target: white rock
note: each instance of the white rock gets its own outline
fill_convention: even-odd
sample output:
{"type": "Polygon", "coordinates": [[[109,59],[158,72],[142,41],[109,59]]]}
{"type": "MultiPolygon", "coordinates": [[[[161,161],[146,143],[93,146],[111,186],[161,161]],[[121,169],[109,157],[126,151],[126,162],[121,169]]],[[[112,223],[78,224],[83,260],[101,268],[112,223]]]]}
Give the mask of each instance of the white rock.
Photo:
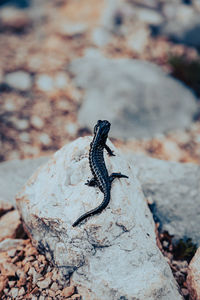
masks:
{"type": "Polygon", "coordinates": [[[0,13],[0,26],[15,30],[22,30],[26,28],[27,26],[31,25],[32,21],[28,14],[28,12],[24,10],[13,8],[15,7],[8,7],[4,6],[6,7],[1,8],[0,13]]]}
{"type": "Polygon", "coordinates": [[[63,23],[65,24],[61,24],[59,29],[59,33],[60,33],[65,36],[72,36],[76,35],[83,34],[87,31],[88,27],[87,24],[81,23],[63,23]]]}
{"type": "Polygon", "coordinates": [[[37,129],[41,130],[43,128],[44,124],[43,118],[42,120],[40,117],[39,117],[35,115],[31,117],[30,121],[31,125],[37,129]]]}
{"type": "Polygon", "coordinates": [[[91,176],[88,160],[88,154],[91,137],[85,137],[65,146],[52,157],[49,162],[33,175],[17,197],[17,205],[27,228],[38,246],[55,265],[61,268],[66,278],[71,277],[71,284],[77,286],[80,294],[86,299],[104,300],[113,299],[131,299],[135,298],[145,300],[166,299],[182,299],[178,292],[170,269],[156,245],[153,219],[144,199],[140,186],[135,176],[135,169],[130,167],[120,156],[116,148],[108,140],[108,144],[117,156],[111,157],[105,154],[106,163],[109,174],[113,172],[121,172],[129,176],[129,179],[116,179],[112,185],[110,205],[100,214],[91,217],[79,226],[73,229],[72,224],[81,214],[97,206],[102,200],[103,195],[98,188],[89,187],[84,184],[91,176]]]}
{"type": "Polygon", "coordinates": [[[139,20],[152,25],[159,25],[163,22],[163,18],[162,15],[155,11],[150,9],[144,8],[140,8],[137,12],[137,16],[139,19],[139,20]]]}
{"type": "Polygon", "coordinates": [[[51,139],[48,134],[44,133],[42,133],[41,135],[40,133],[39,139],[41,143],[45,146],[49,146],[51,143],[51,139]]]}
{"type": "Polygon", "coordinates": [[[92,33],[92,41],[96,46],[101,47],[106,46],[104,45],[108,44],[111,39],[112,36],[111,35],[108,31],[101,27],[97,27],[97,29],[96,27],[92,33]]]}
{"type": "Polygon", "coordinates": [[[30,74],[26,72],[22,71],[15,71],[17,72],[7,73],[4,80],[6,84],[12,88],[18,89],[22,91],[26,91],[30,89],[31,89],[32,85],[32,80],[30,74]]]}
{"type": "Polygon", "coordinates": [[[194,243],[200,244],[200,224],[199,220],[200,210],[200,166],[189,163],[181,163],[165,161],[133,154],[127,154],[126,157],[129,161],[131,165],[136,165],[138,169],[138,178],[142,186],[142,190],[147,198],[153,198],[155,205],[153,212],[154,216],[160,221],[162,230],[167,231],[174,236],[174,241],[184,237],[191,238],[194,243]]]}
{"type": "Polygon", "coordinates": [[[128,44],[131,49],[139,53],[144,50],[145,47],[147,46],[150,33],[150,32],[147,28],[143,26],[139,26],[139,27],[132,35],[128,37],[128,44]]]}
{"type": "Polygon", "coordinates": [[[65,73],[63,72],[58,72],[60,73],[56,74],[55,81],[54,83],[57,88],[60,89],[65,89],[68,83],[67,77],[65,73]]]}
{"type": "Polygon", "coordinates": [[[53,78],[48,75],[44,74],[43,75],[39,75],[37,79],[36,80],[36,84],[39,89],[44,92],[49,92],[54,90],[54,85],[53,78]]]}

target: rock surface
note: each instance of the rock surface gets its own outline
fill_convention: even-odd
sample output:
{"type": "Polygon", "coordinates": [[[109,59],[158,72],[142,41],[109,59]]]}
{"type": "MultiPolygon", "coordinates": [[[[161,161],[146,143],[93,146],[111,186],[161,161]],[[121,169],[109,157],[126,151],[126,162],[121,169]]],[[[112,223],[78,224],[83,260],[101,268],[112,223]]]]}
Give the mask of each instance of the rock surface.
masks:
{"type": "Polygon", "coordinates": [[[188,270],[187,282],[187,286],[189,290],[190,294],[191,300],[195,300],[200,299],[200,249],[199,247],[195,255],[190,263],[188,270]]]}
{"type": "Polygon", "coordinates": [[[27,229],[40,250],[44,252],[51,261],[62,270],[66,279],[71,277],[71,284],[76,283],[79,293],[86,299],[134,299],[182,299],[177,290],[176,285],[169,267],[157,247],[153,221],[145,201],[139,184],[134,174],[134,170],[120,156],[117,150],[108,140],[108,145],[114,150],[116,157],[105,156],[109,173],[120,171],[129,176],[129,179],[114,180],[112,187],[111,200],[109,205],[101,214],[92,217],[74,229],[71,224],[83,213],[97,206],[102,200],[102,195],[97,188],[90,188],[84,184],[91,176],[88,161],[88,154],[91,137],[85,137],[65,146],[52,157],[49,162],[35,173],[17,197],[17,205],[24,220],[27,229]]]}
{"type": "Polygon", "coordinates": [[[15,206],[15,197],[16,193],[20,190],[25,183],[35,170],[39,166],[47,161],[47,157],[41,157],[37,159],[17,160],[16,160],[5,162],[0,164],[0,212],[1,210],[1,205],[3,209],[4,207],[5,209],[6,202],[11,204],[15,206]]]}
{"type": "Polygon", "coordinates": [[[193,164],[186,164],[164,161],[141,156],[137,155],[129,154],[125,156],[129,159],[130,164],[137,166],[138,172],[138,178],[142,186],[142,189],[146,197],[153,200],[154,204],[153,209],[153,214],[161,223],[162,229],[167,231],[177,239],[186,237],[191,238],[194,243],[200,244],[200,224],[199,220],[200,210],[200,166],[193,164]]]}
{"type": "Polygon", "coordinates": [[[6,74],[5,79],[5,83],[12,88],[17,89],[21,91],[26,91],[30,89],[32,85],[32,80],[30,74],[26,72],[22,71],[17,71],[15,72],[14,72],[6,74]]]}
{"type": "Polygon", "coordinates": [[[125,59],[108,59],[104,57],[98,52],[93,52],[78,60],[72,62],[69,68],[71,72],[75,75],[75,83],[77,86],[85,89],[85,96],[78,116],[79,122],[82,126],[92,129],[97,119],[108,119],[112,122],[111,136],[116,138],[147,137],[176,128],[185,128],[191,124],[193,114],[196,110],[195,98],[191,91],[185,87],[179,82],[166,74],[157,66],[151,63],[145,61],[125,59]]]}

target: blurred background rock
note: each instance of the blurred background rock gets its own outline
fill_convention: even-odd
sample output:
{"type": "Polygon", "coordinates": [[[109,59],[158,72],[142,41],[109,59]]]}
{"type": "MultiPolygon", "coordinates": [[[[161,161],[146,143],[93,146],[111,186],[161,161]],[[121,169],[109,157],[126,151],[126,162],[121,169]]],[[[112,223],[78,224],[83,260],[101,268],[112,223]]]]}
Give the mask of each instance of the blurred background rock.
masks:
{"type": "Polygon", "coordinates": [[[69,0],[45,1],[33,0],[11,1],[1,0],[0,6],[0,161],[37,157],[51,154],[69,141],[86,134],[90,134],[96,120],[100,118],[109,119],[112,124],[111,134],[115,143],[129,149],[159,158],[185,162],[200,162],[200,125],[199,121],[200,65],[199,53],[200,43],[200,1],[158,0],[111,0],[107,1],[89,0],[69,0]]]}

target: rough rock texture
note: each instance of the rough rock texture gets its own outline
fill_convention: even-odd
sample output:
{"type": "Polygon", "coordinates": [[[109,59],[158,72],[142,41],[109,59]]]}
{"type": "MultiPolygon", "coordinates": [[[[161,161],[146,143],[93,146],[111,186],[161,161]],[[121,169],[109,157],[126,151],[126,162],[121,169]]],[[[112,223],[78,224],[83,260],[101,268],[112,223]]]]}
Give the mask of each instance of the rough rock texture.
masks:
{"type": "Polygon", "coordinates": [[[129,176],[129,179],[117,180],[113,182],[110,205],[99,215],[94,216],[74,229],[71,224],[83,213],[97,206],[102,200],[103,195],[98,188],[90,188],[84,184],[91,176],[88,161],[88,154],[91,137],[85,137],[65,146],[52,157],[48,163],[36,172],[17,196],[17,205],[22,215],[28,231],[38,246],[55,264],[61,268],[66,278],[71,277],[71,284],[76,283],[79,293],[83,295],[83,299],[134,299],[181,299],[169,267],[157,247],[152,217],[144,199],[140,186],[134,174],[134,170],[120,156],[118,152],[109,141],[108,145],[115,151],[116,157],[109,157],[105,155],[109,173],[120,171],[129,176]]]}
{"type": "Polygon", "coordinates": [[[35,170],[38,167],[43,163],[47,161],[47,157],[40,157],[42,158],[29,160],[30,159],[24,160],[16,160],[5,162],[0,164],[0,212],[1,210],[1,206],[5,206],[6,205],[2,203],[8,202],[15,206],[15,197],[16,193],[20,190],[25,183],[35,170]]]}
{"type": "Polygon", "coordinates": [[[199,247],[195,255],[190,263],[188,270],[187,282],[187,286],[189,290],[190,294],[191,300],[196,300],[200,299],[200,249],[199,247]]]}
{"type": "Polygon", "coordinates": [[[118,138],[140,137],[146,137],[175,128],[182,128],[186,127],[191,123],[192,117],[196,109],[195,98],[191,91],[183,86],[181,83],[167,75],[157,66],[151,63],[145,61],[125,59],[107,59],[97,52],[88,53],[85,57],[73,61],[69,67],[72,73],[75,74],[75,83],[77,86],[85,89],[85,95],[84,100],[79,112],[78,118],[81,125],[92,129],[97,119],[108,119],[112,122],[111,136],[118,138]]]}
{"type": "Polygon", "coordinates": [[[132,165],[136,165],[138,170],[138,178],[142,186],[142,190],[147,198],[152,199],[155,204],[153,208],[153,214],[161,223],[162,229],[167,231],[177,239],[187,237],[192,239],[192,241],[200,245],[200,224],[199,220],[200,210],[200,166],[193,164],[186,164],[164,161],[141,156],[137,155],[129,154],[126,157],[132,165]]]}

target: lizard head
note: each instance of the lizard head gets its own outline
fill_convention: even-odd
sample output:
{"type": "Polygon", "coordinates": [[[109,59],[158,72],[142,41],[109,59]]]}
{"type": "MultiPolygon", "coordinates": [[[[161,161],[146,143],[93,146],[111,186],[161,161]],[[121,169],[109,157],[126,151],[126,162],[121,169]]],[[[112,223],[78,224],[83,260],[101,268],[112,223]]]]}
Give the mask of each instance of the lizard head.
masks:
{"type": "Polygon", "coordinates": [[[108,133],[110,129],[111,124],[106,120],[98,120],[98,121],[94,128],[94,135],[100,140],[106,140],[108,136],[108,133]]]}

